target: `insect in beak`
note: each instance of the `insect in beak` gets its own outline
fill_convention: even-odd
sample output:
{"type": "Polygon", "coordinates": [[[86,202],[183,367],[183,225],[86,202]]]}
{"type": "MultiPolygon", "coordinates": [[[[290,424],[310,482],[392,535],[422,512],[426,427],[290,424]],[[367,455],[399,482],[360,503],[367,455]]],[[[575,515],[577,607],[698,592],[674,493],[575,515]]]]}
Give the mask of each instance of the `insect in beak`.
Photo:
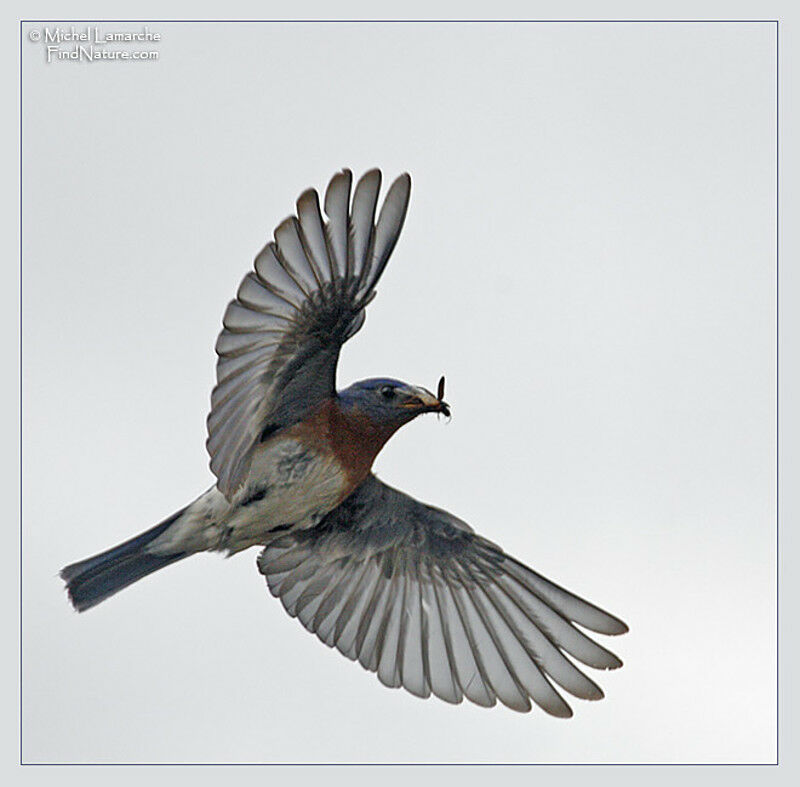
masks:
{"type": "Polygon", "coordinates": [[[443,400],[445,388],[445,377],[443,374],[439,380],[437,388],[437,398],[439,401],[439,409],[437,414],[444,414],[448,419],[450,416],[450,406],[443,400]]]}

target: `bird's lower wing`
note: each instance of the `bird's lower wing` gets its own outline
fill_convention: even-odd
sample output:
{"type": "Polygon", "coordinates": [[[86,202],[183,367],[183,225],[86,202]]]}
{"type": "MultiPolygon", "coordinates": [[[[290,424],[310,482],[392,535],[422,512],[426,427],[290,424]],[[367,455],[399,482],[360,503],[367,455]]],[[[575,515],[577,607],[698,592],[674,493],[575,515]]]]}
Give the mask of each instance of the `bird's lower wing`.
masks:
{"type": "Polygon", "coordinates": [[[447,512],[423,504],[370,476],[353,494],[313,529],[284,535],[265,547],[257,563],[273,595],[279,597],[287,611],[327,644],[376,674],[386,686],[402,687],[422,698],[432,694],[456,704],[464,697],[482,706],[492,706],[498,700],[517,711],[529,711],[531,699],[550,714],[565,717],[573,713],[553,684],[582,699],[601,699],[601,689],[574,665],[572,658],[597,669],[615,669],[622,661],[584,634],[575,624],[603,634],[620,634],[628,630],[625,623],[530,570],[447,512]]]}

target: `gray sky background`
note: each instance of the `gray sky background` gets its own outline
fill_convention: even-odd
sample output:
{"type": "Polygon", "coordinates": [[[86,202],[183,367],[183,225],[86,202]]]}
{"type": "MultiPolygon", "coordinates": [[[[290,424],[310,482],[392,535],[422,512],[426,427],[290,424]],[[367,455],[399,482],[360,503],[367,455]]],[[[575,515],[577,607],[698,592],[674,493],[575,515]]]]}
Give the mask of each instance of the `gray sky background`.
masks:
{"type": "MultiPolygon", "coordinates": [[[[46,63],[43,44],[24,40],[24,351],[23,756],[26,761],[349,761],[668,762],[773,761],[775,754],[775,33],[769,24],[325,25],[156,23],[158,62],[46,63]],[[415,698],[381,686],[375,677],[319,643],[269,595],[251,550],[230,560],[203,554],[152,576],[83,616],[70,610],[56,575],[61,566],[119,542],[169,515],[212,483],[203,441],[222,311],[257,252],[306,186],[321,188],[341,166],[413,175],[412,199],[406,226],[363,330],[343,351],[338,382],[386,374],[432,387],[445,372],[453,420],[420,419],[393,438],[376,463],[382,479],[457,515],[535,569],[627,620],[630,634],[605,641],[626,663],[617,673],[591,673],[607,693],[601,703],[574,702],[570,721],[415,698]]],[[[141,27],[108,23],[103,32],[141,27]]]]}

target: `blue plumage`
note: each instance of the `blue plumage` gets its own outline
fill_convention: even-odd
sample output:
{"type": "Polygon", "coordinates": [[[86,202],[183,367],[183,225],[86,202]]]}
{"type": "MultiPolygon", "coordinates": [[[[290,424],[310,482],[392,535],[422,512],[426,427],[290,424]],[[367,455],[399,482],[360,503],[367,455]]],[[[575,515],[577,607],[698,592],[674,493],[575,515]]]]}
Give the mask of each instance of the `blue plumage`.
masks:
{"type": "Polygon", "coordinates": [[[346,414],[358,411],[366,415],[376,423],[399,427],[425,412],[439,412],[449,415],[449,405],[424,388],[416,386],[391,378],[370,378],[353,384],[339,393],[337,398],[339,405],[346,414]]]}

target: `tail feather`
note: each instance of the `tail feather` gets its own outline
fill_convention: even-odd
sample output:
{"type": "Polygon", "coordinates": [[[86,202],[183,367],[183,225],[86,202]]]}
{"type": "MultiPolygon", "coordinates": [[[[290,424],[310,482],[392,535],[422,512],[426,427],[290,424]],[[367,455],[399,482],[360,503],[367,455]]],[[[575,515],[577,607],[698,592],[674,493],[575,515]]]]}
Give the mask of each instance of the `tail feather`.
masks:
{"type": "Polygon", "coordinates": [[[179,560],[191,553],[183,552],[165,555],[150,554],[145,547],[168,529],[186,510],[181,509],[158,525],[119,545],[99,554],[67,566],[61,570],[60,575],[65,582],[70,601],[78,612],[87,610],[133,583],[153,572],[179,560]]]}

